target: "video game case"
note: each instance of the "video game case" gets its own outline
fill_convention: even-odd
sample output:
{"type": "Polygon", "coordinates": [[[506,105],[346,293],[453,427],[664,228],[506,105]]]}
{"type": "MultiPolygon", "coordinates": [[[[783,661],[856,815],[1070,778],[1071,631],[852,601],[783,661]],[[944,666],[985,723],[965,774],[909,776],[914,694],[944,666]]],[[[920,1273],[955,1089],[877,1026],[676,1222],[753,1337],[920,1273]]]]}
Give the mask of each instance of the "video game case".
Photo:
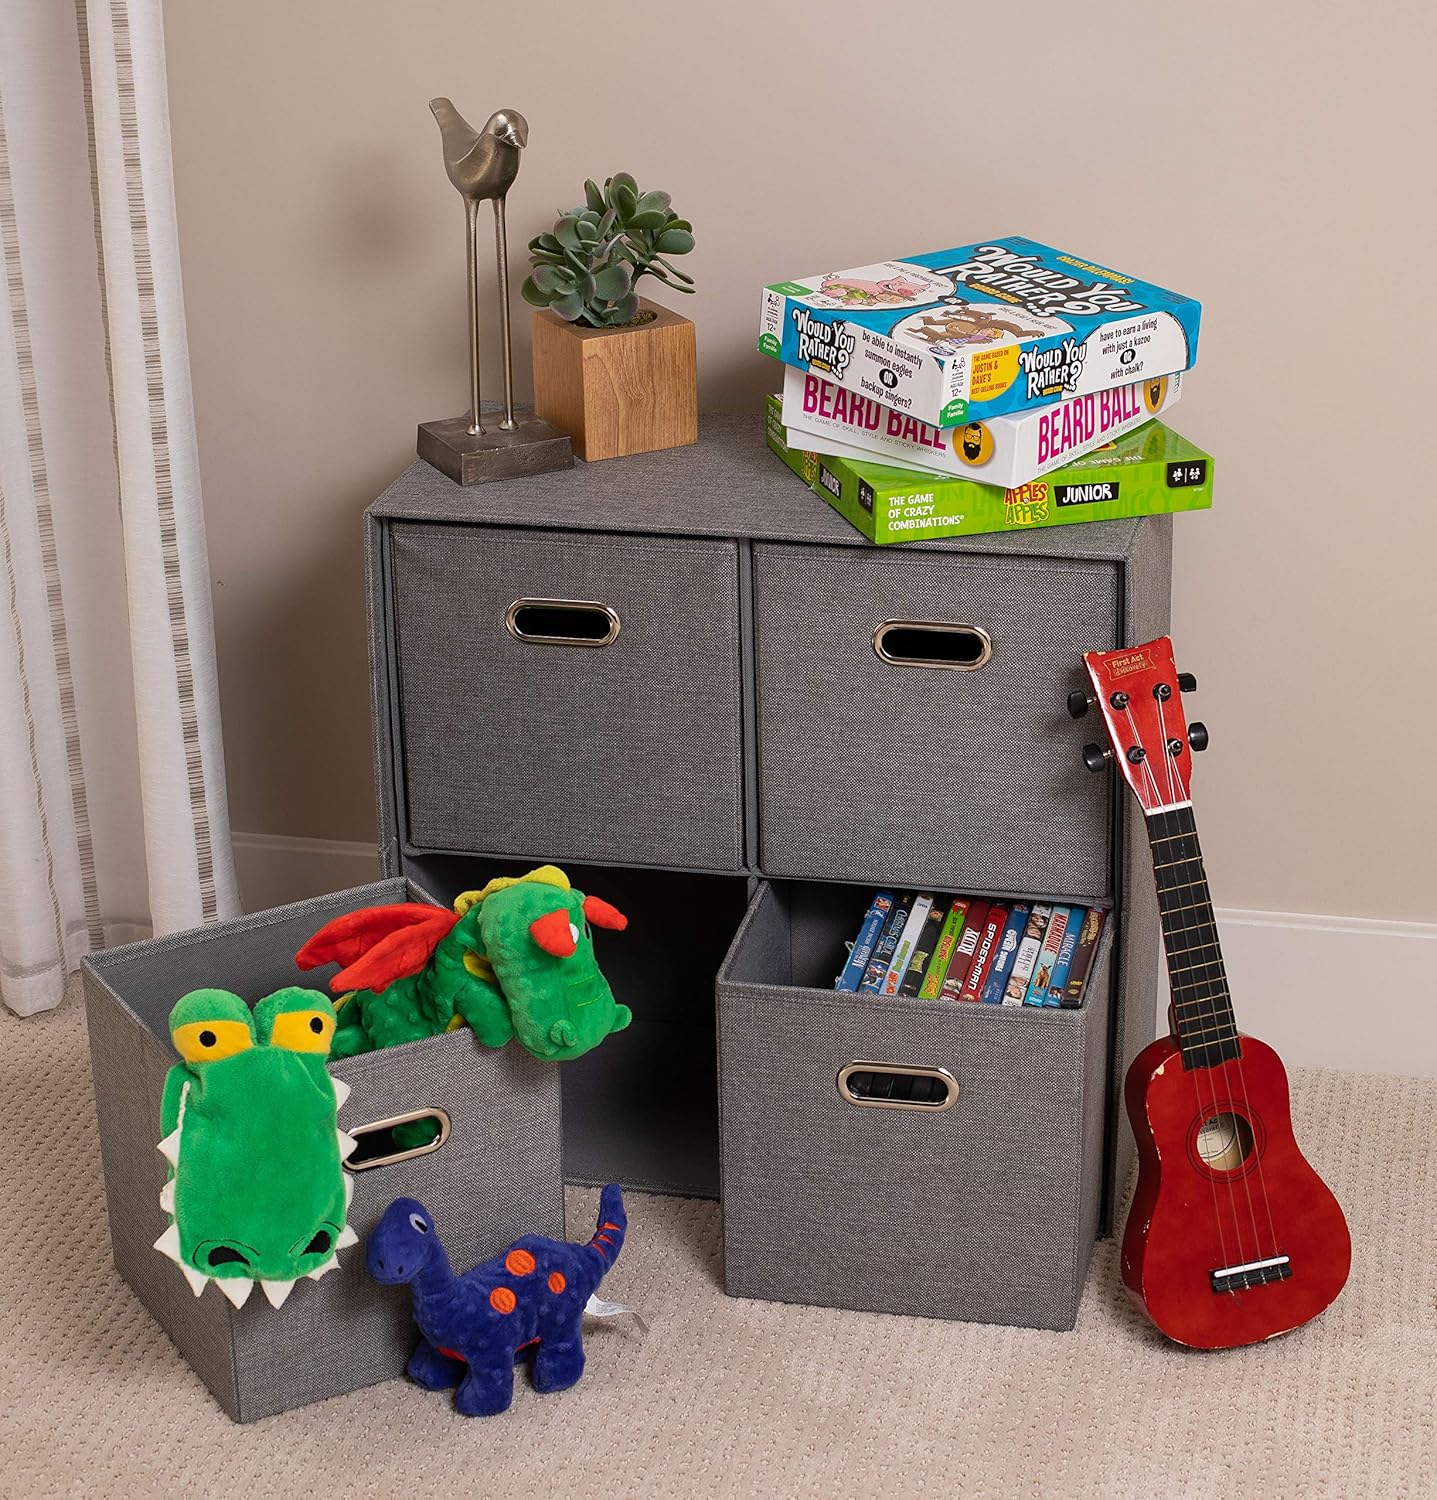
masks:
{"type": "Polygon", "coordinates": [[[835,984],[835,989],[841,991],[857,991],[885,924],[894,907],[895,897],[892,892],[880,891],[875,894],[861,925],[844,967],[835,984]]]}
{"type": "Polygon", "coordinates": [[[1061,1003],[1064,1007],[1075,1008],[1081,1005],[1087,980],[1090,973],[1105,918],[1105,912],[1098,908],[1089,908],[1086,913],[1080,928],[1077,945],[1073,954],[1061,1003]]]}
{"type": "Polygon", "coordinates": [[[1033,904],[1017,950],[1004,993],[1003,1004],[1013,1006],[1023,1005],[1052,909],[1049,904],[1033,904]]]}
{"type": "Polygon", "coordinates": [[[1041,1006],[1045,1004],[1053,970],[1066,928],[1071,916],[1072,909],[1063,905],[1055,905],[1048,920],[1028,988],[1024,998],[1024,1004],[1032,1006],[1041,1006]]]}
{"type": "Polygon", "coordinates": [[[873,455],[832,440],[824,444],[829,453],[814,452],[808,435],[785,427],[779,397],[770,394],[766,407],[766,439],[771,450],[809,487],[872,542],[879,545],[1029,529],[1202,509],[1212,506],[1214,465],[1211,456],[1160,421],[1149,421],[1087,455],[1023,485],[1007,488],[986,482],[875,462],[873,455]]]}
{"type": "Polygon", "coordinates": [[[1030,914],[1030,904],[1016,902],[1010,909],[1003,931],[996,946],[994,959],[980,997],[981,1004],[1001,1004],[1014,960],[1030,914]]]}
{"type": "Polygon", "coordinates": [[[934,899],[916,940],[915,947],[899,988],[899,995],[916,998],[919,994],[930,960],[936,949],[947,912],[947,904],[941,899],[934,899]]]}
{"type": "Polygon", "coordinates": [[[939,997],[942,985],[948,973],[957,944],[963,932],[970,903],[967,898],[959,897],[953,899],[948,908],[935,952],[919,992],[919,997],[925,999],[935,999],[939,997]]]}
{"type": "Polygon", "coordinates": [[[881,992],[882,986],[913,902],[912,893],[899,896],[884,926],[867,965],[864,976],[858,988],[859,993],[877,994],[881,992]]]}
{"type": "Polygon", "coordinates": [[[1043,996],[1043,1004],[1048,1007],[1059,1007],[1069,974],[1072,957],[1075,951],[1084,909],[1079,907],[1071,907],[1068,919],[1052,970],[1047,991],[1043,996]]]}
{"type": "Polygon", "coordinates": [[[982,934],[976,948],[969,975],[958,997],[960,1001],[978,1003],[996,954],[998,941],[1006,922],[1009,910],[1006,906],[995,903],[989,907],[982,934]]]}
{"type": "Polygon", "coordinates": [[[1074,461],[1168,410],[1181,396],[1183,375],[1162,376],[1079,396],[1034,411],[941,429],[792,367],[785,372],[781,411],[791,444],[823,454],[829,453],[1015,488],[1074,461]]]}
{"type": "Polygon", "coordinates": [[[933,895],[918,893],[914,898],[903,929],[894,951],[892,960],[883,981],[881,993],[886,996],[896,995],[907,971],[908,965],[933,903],[933,895]]]}
{"type": "Polygon", "coordinates": [[[1022,237],[1006,237],[768,285],[762,294],[758,350],[791,367],[821,374],[828,380],[939,428],[1046,406],[1058,400],[1185,370],[1196,360],[1201,310],[1197,301],[1022,237]]]}
{"type": "Polygon", "coordinates": [[[970,973],[974,956],[986,923],[989,903],[971,898],[964,930],[960,937],[940,992],[941,999],[959,1000],[970,973]]]}

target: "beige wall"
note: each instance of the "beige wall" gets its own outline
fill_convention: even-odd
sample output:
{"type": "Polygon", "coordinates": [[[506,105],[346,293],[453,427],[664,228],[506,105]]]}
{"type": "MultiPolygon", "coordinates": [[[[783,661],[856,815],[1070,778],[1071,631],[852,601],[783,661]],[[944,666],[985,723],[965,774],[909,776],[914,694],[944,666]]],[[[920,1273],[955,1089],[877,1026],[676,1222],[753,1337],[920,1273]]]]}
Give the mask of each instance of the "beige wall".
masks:
{"type": "MultiPolygon", "coordinates": [[[[177,194],[215,594],[233,823],[242,830],[360,840],[373,837],[359,512],[411,457],[415,423],[464,404],[460,204],[444,178],[428,97],[445,92],[473,119],[505,104],[527,113],[533,134],[509,212],[516,246],[578,197],[583,177],[624,169],[670,192],[699,235],[691,265],[703,290],[682,308],[699,323],[703,404],[755,410],[776,369],[753,352],[758,287],[765,281],[1006,232],[1023,232],[1200,297],[1207,307],[1200,363],[1175,424],[1218,455],[1219,507],[1178,521],[1175,634],[1204,691],[1188,704],[1213,730],[1198,789],[1217,899],[1225,906],[1429,919],[1437,915],[1433,765],[1433,503],[1426,408],[1434,361],[1433,12],[1418,0],[1375,7],[1246,1],[1016,5],[766,4],[501,7],[468,0],[255,0],[225,7],[173,0],[166,7],[177,194]]],[[[520,312],[519,375],[527,387],[528,335],[520,312]]]]}

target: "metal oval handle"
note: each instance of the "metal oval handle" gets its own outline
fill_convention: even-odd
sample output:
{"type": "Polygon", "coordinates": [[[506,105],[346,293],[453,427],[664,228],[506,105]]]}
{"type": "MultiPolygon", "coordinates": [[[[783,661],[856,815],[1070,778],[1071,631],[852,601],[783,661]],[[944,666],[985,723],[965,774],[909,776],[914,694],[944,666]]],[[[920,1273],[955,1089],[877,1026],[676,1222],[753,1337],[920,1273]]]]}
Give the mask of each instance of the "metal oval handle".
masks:
{"type": "Polygon", "coordinates": [[[983,666],[992,656],[992,639],[983,627],[954,622],[895,620],[885,622],[874,631],[873,646],[876,654],[884,661],[894,665],[936,668],[961,671],[975,670],[983,666]]]}
{"type": "Polygon", "coordinates": [[[529,643],[566,646],[601,647],[609,645],[619,634],[621,622],[617,612],[609,606],[597,601],[526,597],[512,602],[505,611],[505,627],[514,638],[529,643]]]}
{"type": "Polygon", "coordinates": [[[842,1068],[837,1077],[838,1093],[847,1102],[864,1107],[917,1110],[933,1113],[949,1110],[958,1098],[959,1084],[946,1068],[856,1061],[842,1068]],[[938,1097],[918,1097],[924,1093],[938,1097]],[[891,1080],[885,1087],[881,1080],[891,1080]]]}
{"type": "Polygon", "coordinates": [[[349,1133],[361,1145],[344,1164],[346,1171],[355,1173],[421,1156],[436,1151],[446,1143],[451,1131],[451,1120],[446,1111],[437,1107],[424,1108],[350,1128],[349,1133]],[[366,1158],[362,1157],[363,1137],[392,1129],[396,1126],[424,1119],[432,1119],[438,1122],[439,1132],[435,1139],[424,1145],[366,1158]]]}

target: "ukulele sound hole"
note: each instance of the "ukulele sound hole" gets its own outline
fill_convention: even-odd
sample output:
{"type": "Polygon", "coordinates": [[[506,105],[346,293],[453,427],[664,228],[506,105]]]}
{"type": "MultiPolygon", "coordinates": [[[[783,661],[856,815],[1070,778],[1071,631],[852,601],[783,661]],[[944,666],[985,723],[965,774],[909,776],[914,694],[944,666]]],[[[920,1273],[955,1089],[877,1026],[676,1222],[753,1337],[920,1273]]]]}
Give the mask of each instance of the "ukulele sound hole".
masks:
{"type": "Polygon", "coordinates": [[[1251,1126],[1245,1118],[1235,1112],[1221,1112],[1205,1119],[1199,1129],[1196,1138],[1196,1150],[1204,1165],[1218,1171],[1234,1171],[1245,1162],[1253,1150],[1254,1138],[1251,1126]]]}

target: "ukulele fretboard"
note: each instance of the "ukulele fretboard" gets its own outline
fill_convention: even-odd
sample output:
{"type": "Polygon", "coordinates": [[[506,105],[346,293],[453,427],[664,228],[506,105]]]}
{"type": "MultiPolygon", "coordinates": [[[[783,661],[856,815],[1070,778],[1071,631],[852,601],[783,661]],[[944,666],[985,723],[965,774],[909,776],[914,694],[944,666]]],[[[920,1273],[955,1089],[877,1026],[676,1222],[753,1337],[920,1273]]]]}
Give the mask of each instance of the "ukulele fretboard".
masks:
{"type": "Polygon", "coordinates": [[[1151,813],[1147,817],[1176,1028],[1185,1068],[1214,1066],[1241,1053],[1192,807],[1188,806],[1151,813]]]}

